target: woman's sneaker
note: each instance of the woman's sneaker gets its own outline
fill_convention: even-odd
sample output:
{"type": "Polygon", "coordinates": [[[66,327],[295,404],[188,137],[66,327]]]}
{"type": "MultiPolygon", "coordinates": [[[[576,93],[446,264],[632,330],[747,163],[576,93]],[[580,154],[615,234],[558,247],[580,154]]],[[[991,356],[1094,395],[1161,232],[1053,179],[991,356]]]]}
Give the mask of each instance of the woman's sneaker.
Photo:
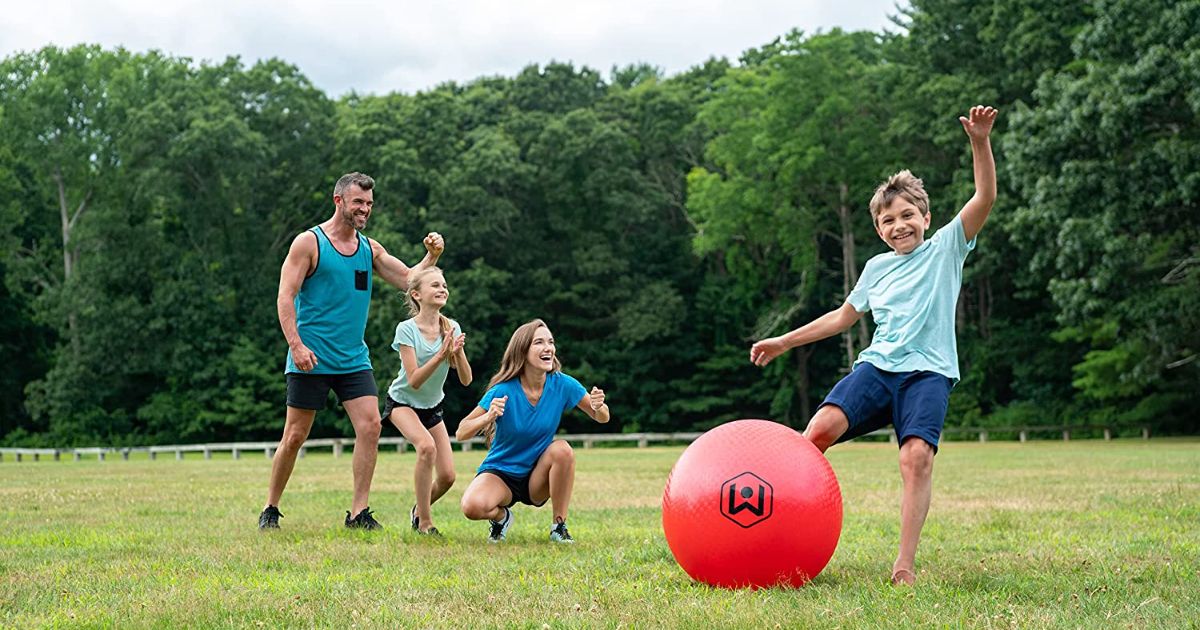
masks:
{"type": "Polygon", "coordinates": [[[553,524],[550,533],[550,539],[552,542],[565,543],[575,543],[567,528],[565,521],[553,524]]]}
{"type": "Polygon", "coordinates": [[[490,530],[488,541],[491,543],[499,543],[505,540],[507,531],[508,531],[513,521],[513,513],[509,508],[505,508],[505,515],[502,521],[498,522],[489,520],[490,530]]]}

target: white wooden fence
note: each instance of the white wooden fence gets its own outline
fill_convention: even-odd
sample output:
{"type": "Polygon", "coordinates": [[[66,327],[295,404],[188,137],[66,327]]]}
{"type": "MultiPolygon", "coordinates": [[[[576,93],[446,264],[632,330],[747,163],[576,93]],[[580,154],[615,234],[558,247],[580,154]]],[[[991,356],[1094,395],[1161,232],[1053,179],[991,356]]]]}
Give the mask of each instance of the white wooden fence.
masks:
{"type": "MultiPolygon", "coordinates": [[[[270,459],[278,446],[278,441],[266,441],[132,447],[38,448],[0,448],[0,462],[12,457],[19,463],[27,456],[38,462],[42,456],[58,461],[67,456],[76,461],[86,456],[103,461],[110,456],[127,460],[132,453],[148,453],[150,459],[156,459],[159,454],[173,455],[175,460],[182,460],[185,453],[202,453],[205,459],[211,459],[214,452],[230,452],[233,459],[239,459],[243,453],[261,453],[270,459]]],[[[1072,431],[1102,431],[1105,440],[1111,440],[1115,430],[1123,427],[1090,425],[1086,426],[1034,426],[976,428],[968,427],[946,427],[943,435],[975,434],[980,442],[986,442],[995,434],[1017,435],[1020,442],[1026,442],[1031,435],[1060,434],[1063,440],[1070,440],[1072,431]]],[[[586,448],[593,448],[597,443],[612,444],[636,443],[638,448],[644,448],[653,443],[689,443],[701,436],[703,432],[665,432],[651,433],[562,434],[555,437],[586,448]]],[[[354,438],[318,438],[307,440],[298,453],[303,458],[309,448],[330,448],[336,458],[348,447],[353,447],[354,438]]],[[[383,437],[379,439],[380,450],[392,446],[401,454],[408,448],[407,440],[399,437],[383,437]]],[[[474,446],[483,444],[482,438],[476,437],[460,442],[452,438],[452,442],[459,443],[462,451],[470,451],[474,446]]],[[[897,440],[891,428],[874,431],[870,436],[887,436],[892,443],[897,440]]],[[[1150,429],[1145,426],[1139,426],[1142,439],[1150,439],[1150,429]]]]}

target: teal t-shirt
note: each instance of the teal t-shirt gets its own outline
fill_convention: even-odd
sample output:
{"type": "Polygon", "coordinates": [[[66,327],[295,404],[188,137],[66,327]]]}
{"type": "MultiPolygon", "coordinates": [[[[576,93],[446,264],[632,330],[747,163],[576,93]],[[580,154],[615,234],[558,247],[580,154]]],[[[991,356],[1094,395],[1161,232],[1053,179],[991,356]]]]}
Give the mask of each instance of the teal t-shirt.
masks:
{"type": "MultiPolygon", "coordinates": [[[[301,341],[317,356],[317,365],[308,374],[341,374],[372,370],[369,353],[364,337],[372,291],[373,255],[367,238],[360,233],[356,250],[347,256],[334,247],[318,225],[310,230],[316,236],[318,247],[317,267],[304,281],[295,299],[297,328],[301,341]]],[[[284,373],[303,373],[296,366],[289,348],[284,373]]]]}
{"type": "Polygon", "coordinates": [[[492,469],[518,476],[528,475],[541,455],[552,443],[563,413],[578,405],[587,394],[585,388],[574,378],[561,372],[551,372],[547,377],[542,394],[536,406],[531,405],[523,390],[519,377],[502,382],[489,389],[478,403],[479,408],[488,409],[493,399],[507,396],[504,414],[496,420],[496,431],[493,443],[478,471],[492,469]]]}
{"type": "MultiPolygon", "coordinates": [[[[440,403],[444,396],[443,387],[449,371],[449,361],[442,361],[419,389],[412,389],[402,361],[398,375],[389,386],[388,394],[395,401],[420,409],[432,409],[440,403]]],[[[409,319],[398,324],[391,348],[399,353],[401,346],[408,346],[414,349],[418,367],[425,365],[442,347],[443,341],[441,335],[432,343],[422,335],[414,319],[409,319]]],[[[453,335],[457,337],[462,332],[458,322],[450,320],[453,335]]]]}
{"type": "Polygon", "coordinates": [[[955,312],[962,281],[962,268],[967,255],[975,246],[975,239],[966,242],[961,216],[957,216],[909,254],[899,255],[893,251],[875,256],[868,261],[847,302],[859,313],[871,311],[876,327],[871,344],[861,352],[855,364],[866,362],[882,370],[893,372],[932,371],[958,382],[959,376],[955,329],[955,312]]]}

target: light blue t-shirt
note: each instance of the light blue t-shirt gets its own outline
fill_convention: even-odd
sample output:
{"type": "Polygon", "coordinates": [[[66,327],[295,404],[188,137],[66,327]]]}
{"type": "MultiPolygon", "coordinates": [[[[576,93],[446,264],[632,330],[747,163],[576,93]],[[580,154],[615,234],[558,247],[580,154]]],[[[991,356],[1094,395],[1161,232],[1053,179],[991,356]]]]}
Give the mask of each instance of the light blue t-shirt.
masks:
{"type": "Polygon", "coordinates": [[[541,455],[552,443],[563,413],[579,404],[588,393],[575,378],[560,372],[553,372],[547,375],[542,395],[536,406],[531,405],[523,390],[519,377],[502,382],[489,389],[478,403],[479,408],[488,409],[493,399],[507,396],[504,414],[496,420],[496,431],[492,446],[478,470],[494,469],[517,476],[528,475],[541,455]]]}
{"type": "MultiPolygon", "coordinates": [[[[443,361],[417,390],[410,386],[402,361],[398,374],[389,387],[388,394],[395,401],[420,409],[431,409],[437,406],[444,397],[443,387],[449,371],[449,361],[443,361]]],[[[443,341],[440,335],[433,343],[423,337],[414,319],[409,319],[398,324],[391,348],[399,353],[401,346],[413,347],[415,353],[418,367],[427,363],[442,347],[443,341]]],[[[452,334],[456,337],[461,334],[461,328],[457,322],[450,320],[452,334]]]]}
{"type": "Polygon", "coordinates": [[[892,251],[869,259],[847,301],[858,312],[872,311],[876,327],[871,344],[861,352],[855,364],[867,362],[882,370],[893,372],[929,371],[939,373],[957,382],[959,375],[955,329],[955,312],[962,281],[962,269],[966,256],[975,246],[975,238],[967,243],[960,215],[952,220],[909,254],[900,255],[892,251]]]}

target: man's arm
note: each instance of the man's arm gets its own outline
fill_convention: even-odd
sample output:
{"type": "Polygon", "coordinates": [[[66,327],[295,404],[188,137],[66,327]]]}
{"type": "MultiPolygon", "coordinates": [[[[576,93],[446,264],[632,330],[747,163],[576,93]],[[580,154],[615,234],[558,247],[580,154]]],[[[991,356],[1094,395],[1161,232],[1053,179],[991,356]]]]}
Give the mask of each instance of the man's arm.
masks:
{"type": "Polygon", "coordinates": [[[839,309],[831,311],[803,326],[781,336],[762,340],[754,344],[750,351],[750,361],[756,365],[764,366],[789,349],[821,340],[843,332],[859,320],[862,315],[847,301],[839,309]]]}
{"type": "Polygon", "coordinates": [[[317,365],[317,357],[302,341],[298,332],[295,299],[304,281],[313,267],[313,260],[317,251],[315,235],[310,238],[310,232],[303,232],[294,239],[282,267],[277,299],[277,311],[280,324],[286,340],[292,352],[293,361],[300,370],[308,372],[317,365]]]}
{"type": "Polygon", "coordinates": [[[976,106],[971,108],[968,117],[959,118],[970,140],[973,157],[973,168],[976,191],[972,198],[966,203],[961,212],[961,216],[965,237],[968,242],[975,238],[987,219],[997,195],[996,170],[990,142],[990,134],[998,111],[992,107],[976,106]]]}
{"type": "Polygon", "coordinates": [[[385,248],[373,239],[368,239],[372,249],[373,263],[376,273],[391,285],[403,291],[408,290],[408,276],[411,271],[421,269],[435,265],[444,249],[444,241],[441,235],[435,232],[431,232],[425,237],[424,242],[427,252],[424,258],[415,266],[411,269],[396,257],[387,252],[385,248]]]}

